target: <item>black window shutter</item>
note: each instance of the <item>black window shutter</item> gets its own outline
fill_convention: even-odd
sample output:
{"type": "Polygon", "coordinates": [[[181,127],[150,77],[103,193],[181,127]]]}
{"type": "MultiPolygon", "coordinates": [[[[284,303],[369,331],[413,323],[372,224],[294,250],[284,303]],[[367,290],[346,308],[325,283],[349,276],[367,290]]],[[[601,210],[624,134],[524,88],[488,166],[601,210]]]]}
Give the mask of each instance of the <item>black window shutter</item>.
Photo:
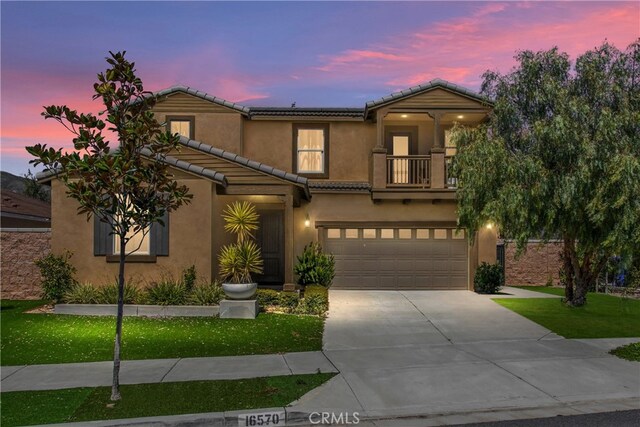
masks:
{"type": "Polygon", "coordinates": [[[150,239],[151,254],[158,256],[169,256],[169,213],[165,211],[165,214],[162,218],[164,225],[157,223],[153,223],[151,226],[150,235],[150,239]]]}
{"type": "Polygon", "coordinates": [[[113,235],[111,235],[112,227],[110,223],[101,221],[98,217],[94,215],[94,256],[113,255],[113,235]]]}

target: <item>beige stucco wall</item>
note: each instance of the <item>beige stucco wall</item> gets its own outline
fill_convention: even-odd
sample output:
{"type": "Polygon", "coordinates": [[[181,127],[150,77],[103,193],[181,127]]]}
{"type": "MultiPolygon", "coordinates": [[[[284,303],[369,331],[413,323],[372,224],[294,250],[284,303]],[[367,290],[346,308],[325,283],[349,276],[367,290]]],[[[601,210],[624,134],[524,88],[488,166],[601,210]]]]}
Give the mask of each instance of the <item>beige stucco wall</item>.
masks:
{"type": "Polygon", "coordinates": [[[200,113],[185,111],[177,111],[174,113],[156,113],[156,119],[161,122],[165,121],[167,115],[174,116],[193,116],[195,119],[195,140],[235,153],[241,153],[243,125],[242,126],[243,119],[241,114],[237,113],[200,113]]]}
{"type": "Polygon", "coordinates": [[[293,159],[292,156],[292,124],[288,121],[264,121],[258,120],[254,121],[244,120],[244,129],[243,156],[256,161],[264,163],[276,168],[287,171],[291,171],[293,159]]]}
{"type": "MultiPolygon", "coordinates": [[[[179,184],[187,185],[193,195],[192,203],[182,207],[170,214],[169,245],[169,256],[157,258],[157,263],[126,263],[126,275],[143,284],[159,279],[164,275],[172,275],[177,278],[183,269],[193,264],[198,272],[198,276],[204,280],[209,280],[211,276],[211,228],[212,183],[201,179],[178,180],[179,184]]],[[[106,256],[93,256],[93,220],[87,222],[85,215],[76,215],[77,202],[67,197],[62,183],[54,179],[52,183],[52,224],[51,247],[52,252],[57,254],[69,249],[74,254],[70,261],[78,269],[77,280],[99,285],[112,281],[118,274],[118,263],[106,263],[106,256]]]]}

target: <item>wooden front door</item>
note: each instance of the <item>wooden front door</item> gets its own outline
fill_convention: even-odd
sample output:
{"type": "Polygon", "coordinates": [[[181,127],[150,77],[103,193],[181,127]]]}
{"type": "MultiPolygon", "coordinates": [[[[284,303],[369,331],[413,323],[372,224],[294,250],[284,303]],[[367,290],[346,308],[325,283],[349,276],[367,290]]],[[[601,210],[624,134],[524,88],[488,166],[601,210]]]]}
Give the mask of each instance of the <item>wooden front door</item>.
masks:
{"type": "Polygon", "coordinates": [[[256,240],[261,249],[263,260],[263,274],[253,276],[259,284],[270,285],[280,285],[284,283],[284,212],[283,210],[259,210],[260,222],[258,231],[256,233],[256,240]]]}

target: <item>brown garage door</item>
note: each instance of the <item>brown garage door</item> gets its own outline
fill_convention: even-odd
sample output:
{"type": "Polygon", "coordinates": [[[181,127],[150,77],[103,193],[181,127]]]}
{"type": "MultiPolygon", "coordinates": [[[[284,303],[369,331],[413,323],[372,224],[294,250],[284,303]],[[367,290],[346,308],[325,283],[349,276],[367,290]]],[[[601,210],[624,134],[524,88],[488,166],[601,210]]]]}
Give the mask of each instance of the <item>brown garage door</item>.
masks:
{"type": "Polygon", "coordinates": [[[402,228],[329,228],[323,230],[325,250],[334,254],[336,262],[336,276],[332,286],[337,289],[379,289],[383,290],[420,289],[467,289],[467,253],[468,245],[463,232],[457,233],[454,229],[420,228],[416,229],[402,228]]]}

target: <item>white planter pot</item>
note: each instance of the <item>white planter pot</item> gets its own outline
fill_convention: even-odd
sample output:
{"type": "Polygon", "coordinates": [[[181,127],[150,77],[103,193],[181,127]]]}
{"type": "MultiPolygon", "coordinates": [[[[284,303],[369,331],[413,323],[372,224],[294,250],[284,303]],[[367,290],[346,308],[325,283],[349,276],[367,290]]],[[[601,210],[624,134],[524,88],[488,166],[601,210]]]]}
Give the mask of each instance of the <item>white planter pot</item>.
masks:
{"type": "Polygon", "coordinates": [[[239,284],[223,283],[222,287],[226,295],[229,299],[236,300],[246,300],[251,298],[255,295],[257,288],[257,283],[239,284]]]}

